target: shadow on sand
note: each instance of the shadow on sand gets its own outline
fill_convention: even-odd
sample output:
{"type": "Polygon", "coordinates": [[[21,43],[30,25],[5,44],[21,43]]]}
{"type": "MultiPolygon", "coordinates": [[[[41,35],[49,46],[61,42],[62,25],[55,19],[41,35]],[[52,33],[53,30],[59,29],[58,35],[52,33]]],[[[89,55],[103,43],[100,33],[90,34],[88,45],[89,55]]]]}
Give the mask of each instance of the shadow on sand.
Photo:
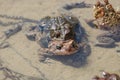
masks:
{"type": "Polygon", "coordinates": [[[63,6],[64,9],[69,10],[76,8],[88,8],[92,7],[92,4],[88,4],[83,1],[84,2],[77,3],[65,4],[67,5],[63,6]]]}

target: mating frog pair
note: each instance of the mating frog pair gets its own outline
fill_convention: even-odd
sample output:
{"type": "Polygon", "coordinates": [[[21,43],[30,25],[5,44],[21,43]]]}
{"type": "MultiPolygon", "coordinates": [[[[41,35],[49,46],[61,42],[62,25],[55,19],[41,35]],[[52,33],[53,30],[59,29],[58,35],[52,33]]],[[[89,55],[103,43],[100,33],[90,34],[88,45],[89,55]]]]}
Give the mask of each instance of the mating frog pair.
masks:
{"type": "MultiPolygon", "coordinates": [[[[62,12],[61,12],[59,16],[54,17],[50,17],[48,16],[41,19],[39,25],[37,26],[30,27],[30,29],[28,29],[28,31],[26,35],[29,38],[27,39],[36,40],[38,44],[42,47],[43,51],[45,51],[44,55],[43,53],[40,54],[45,58],[44,56],[46,55],[53,56],[59,56],[66,57],[64,62],[68,60],[71,60],[71,64],[73,64],[73,62],[77,62],[77,59],[79,62],[79,58],[83,56],[79,56],[82,55],[80,54],[88,56],[90,53],[91,52],[90,47],[87,41],[86,35],[83,28],[82,27],[79,22],[78,18],[77,18],[71,14],[70,13],[62,12]]],[[[40,61],[43,61],[43,57],[42,60],[40,61]]],[[[79,64],[79,63],[80,62],[76,63],[79,64]]],[[[41,49],[40,50],[41,52],[41,49]]]]}

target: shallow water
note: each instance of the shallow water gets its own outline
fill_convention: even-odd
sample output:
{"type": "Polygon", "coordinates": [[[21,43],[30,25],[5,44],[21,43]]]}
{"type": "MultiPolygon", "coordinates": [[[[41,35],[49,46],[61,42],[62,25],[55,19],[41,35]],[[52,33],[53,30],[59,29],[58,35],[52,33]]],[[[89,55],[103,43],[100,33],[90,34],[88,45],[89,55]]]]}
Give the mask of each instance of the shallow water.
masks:
{"type": "MultiPolygon", "coordinates": [[[[86,32],[88,35],[89,42],[91,47],[91,54],[87,57],[85,65],[78,68],[67,65],[64,64],[59,61],[51,59],[48,59],[48,63],[40,63],[39,58],[38,49],[41,47],[35,43],[37,42],[30,41],[27,39],[22,31],[9,38],[7,41],[10,43],[11,47],[10,47],[3,49],[0,50],[0,58],[3,62],[4,66],[14,71],[28,76],[36,77],[40,78],[38,77],[45,75],[43,78],[45,77],[46,78],[49,80],[90,80],[95,74],[100,75],[101,73],[101,71],[105,71],[114,73],[118,73],[120,76],[120,53],[117,53],[116,50],[119,47],[112,48],[108,48],[94,47],[94,43],[96,39],[95,39],[97,35],[101,33],[101,31],[94,29],[92,29],[89,25],[88,26],[84,20],[85,19],[89,19],[93,18],[92,8],[79,8],[75,9],[69,10],[78,17],[80,17],[79,19],[81,23],[81,25],[85,27],[86,32]]],[[[0,0],[0,14],[6,14],[10,16],[21,16],[32,19],[38,20],[43,17],[47,15],[52,15],[50,16],[58,15],[57,10],[63,6],[64,4],[76,2],[80,2],[80,0],[70,0],[72,1],[66,0],[58,0],[60,1],[54,0],[19,0],[21,1],[15,0],[0,0]]],[[[110,1],[116,9],[116,7],[120,4],[118,0],[110,0],[110,1]]],[[[12,27],[11,25],[7,27],[0,25],[0,30],[1,32],[4,31],[10,27],[12,27]]],[[[95,2],[95,0],[89,1],[91,0],[85,0],[86,3],[90,4],[94,4],[95,2]]],[[[1,18],[0,19],[4,23],[11,21],[13,21],[1,18]]],[[[0,72],[0,79],[3,80],[4,77],[2,72],[0,72]]],[[[120,45],[119,41],[117,44],[120,45]]],[[[83,0],[81,0],[82,3],[83,0]]]]}

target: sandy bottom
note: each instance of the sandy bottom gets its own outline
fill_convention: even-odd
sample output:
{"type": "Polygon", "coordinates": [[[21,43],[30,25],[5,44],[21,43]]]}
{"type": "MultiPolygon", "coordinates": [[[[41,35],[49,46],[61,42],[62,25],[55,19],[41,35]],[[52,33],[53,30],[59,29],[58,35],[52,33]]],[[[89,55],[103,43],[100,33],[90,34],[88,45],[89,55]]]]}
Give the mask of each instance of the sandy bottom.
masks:
{"type": "MultiPolygon", "coordinates": [[[[91,42],[94,42],[97,35],[101,33],[101,31],[91,28],[89,25],[88,26],[84,20],[85,19],[92,19],[93,17],[92,8],[77,8],[79,9],[74,9],[69,11],[71,12],[78,17],[81,23],[81,24],[85,29],[88,35],[88,38],[90,42],[91,49],[92,51],[90,55],[87,59],[87,63],[85,65],[78,68],[73,67],[68,65],[62,64],[61,62],[54,60],[50,59],[49,62],[51,62],[46,64],[44,63],[40,63],[39,60],[38,50],[40,47],[36,42],[30,41],[25,37],[24,32],[25,31],[21,31],[8,39],[7,41],[10,43],[11,47],[6,48],[4,49],[0,49],[0,58],[3,62],[4,66],[14,71],[22,74],[28,76],[30,76],[38,78],[38,79],[32,79],[35,80],[40,80],[39,77],[43,76],[43,75],[49,80],[90,80],[94,75],[98,74],[98,75],[103,71],[111,72],[114,73],[118,73],[120,76],[120,53],[118,53],[115,51],[119,48],[118,47],[112,48],[107,48],[95,47],[93,43],[91,42]]],[[[81,2],[84,0],[0,0],[0,14],[5,14],[11,16],[21,16],[32,19],[38,20],[45,16],[52,15],[50,16],[58,15],[57,10],[63,6],[63,5],[72,3],[77,2],[81,2]]],[[[116,8],[120,3],[118,0],[110,0],[110,1],[113,5],[116,8]]],[[[0,24],[0,34],[7,29],[12,26],[5,27],[0,24]]],[[[95,0],[85,0],[86,3],[90,4],[94,4],[95,2],[95,0]]],[[[11,20],[0,18],[0,20],[4,23],[6,23],[10,21],[11,20]]],[[[4,77],[2,72],[0,72],[0,80],[3,80],[4,77]]],[[[119,47],[120,43],[117,43],[119,47]]],[[[9,80],[11,79],[6,79],[9,80]]],[[[23,80],[25,79],[20,79],[23,80]]]]}

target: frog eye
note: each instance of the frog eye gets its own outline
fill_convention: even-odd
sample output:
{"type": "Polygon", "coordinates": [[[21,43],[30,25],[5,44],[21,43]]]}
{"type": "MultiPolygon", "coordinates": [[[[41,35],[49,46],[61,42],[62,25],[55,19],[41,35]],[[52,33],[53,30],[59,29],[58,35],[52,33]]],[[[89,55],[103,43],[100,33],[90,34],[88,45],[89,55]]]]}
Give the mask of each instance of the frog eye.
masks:
{"type": "Polygon", "coordinates": [[[61,50],[62,46],[63,45],[58,45],[57,44],[56,49],[61,50]]]}

